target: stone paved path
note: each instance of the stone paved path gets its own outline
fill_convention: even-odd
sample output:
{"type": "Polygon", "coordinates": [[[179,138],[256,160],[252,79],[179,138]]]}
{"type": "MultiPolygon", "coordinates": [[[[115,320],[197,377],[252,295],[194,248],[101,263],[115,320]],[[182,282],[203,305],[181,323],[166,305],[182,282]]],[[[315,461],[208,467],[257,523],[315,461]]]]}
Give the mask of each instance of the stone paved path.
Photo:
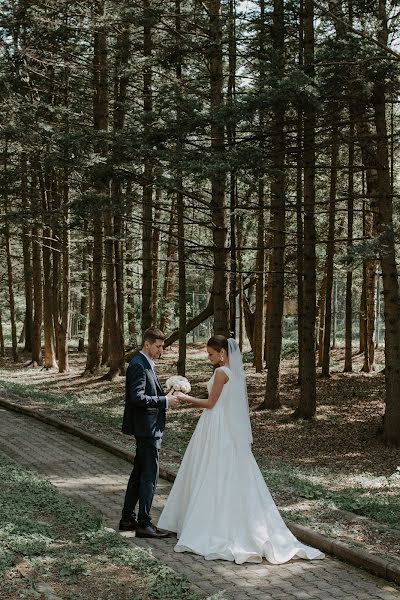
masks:
{"type": "MultiPolygon", "coordinates": [[[[151,541],[137,539],[134,543],[146,547],[151,547],[155,556],[181,574],[185,574],[199,593],[206,596],[224,589],[227,597],[233,600],[269,599],[278,600],[302,599],[307,600],[328,600],[335,599],[358,600],[371,599],[391,600],[400,599],[400,588],[328,556],[325,560],[312,562],[296,561],[277,566],[266,563],[237,565],[224,561],[207,561],[200,557],[188,553],[180,554],[173,552],[174,539],[151,541]]],[[[21,464],[32,469],[49,478],[62,493],[86,502],[103,514],[107,525],[116,528],[119,518],[130,466],[127,462],[70,435],[24,416],[0,409],[0,449],[21,464]]],[[[160,481],[153,511],[157,516],[170,489],[169,482],[160,481]]]]}

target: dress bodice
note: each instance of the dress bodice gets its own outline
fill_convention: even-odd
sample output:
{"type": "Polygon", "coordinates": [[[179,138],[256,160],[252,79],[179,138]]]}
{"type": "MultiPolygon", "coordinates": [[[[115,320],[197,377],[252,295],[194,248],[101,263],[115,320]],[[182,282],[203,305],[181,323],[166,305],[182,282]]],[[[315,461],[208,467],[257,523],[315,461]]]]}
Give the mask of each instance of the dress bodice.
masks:
{"type": "Polygon", "coordinates": [[[221,399],[221,396],[225,395],[228,384],[229,386],[231,375],[231,371],[228,367],[224,366],[222,366],[217,369],[216,369],[207,384],[207,389],[209,394],[211,392],[212,386],[214,382],[215,374],[217,370],[222,370],[227,375],[229,379],[225,384],[220,397],[221,399]]]}

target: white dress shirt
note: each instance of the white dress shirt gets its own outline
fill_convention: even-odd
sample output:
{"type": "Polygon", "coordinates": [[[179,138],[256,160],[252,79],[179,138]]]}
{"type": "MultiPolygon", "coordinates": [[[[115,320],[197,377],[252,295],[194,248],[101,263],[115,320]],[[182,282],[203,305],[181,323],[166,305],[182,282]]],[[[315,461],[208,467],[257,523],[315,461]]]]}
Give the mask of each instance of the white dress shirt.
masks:
{"type": "MultiPolygon", "coordinates": [[[[142,351],[139,352],[143,355],[144,355],[150,364],[152,370],[156,378],[158,379],[155,369],[155,362],[142,351]]],[[[166,397],[166,408],[168,408],[168,400],[166,397]]]]}

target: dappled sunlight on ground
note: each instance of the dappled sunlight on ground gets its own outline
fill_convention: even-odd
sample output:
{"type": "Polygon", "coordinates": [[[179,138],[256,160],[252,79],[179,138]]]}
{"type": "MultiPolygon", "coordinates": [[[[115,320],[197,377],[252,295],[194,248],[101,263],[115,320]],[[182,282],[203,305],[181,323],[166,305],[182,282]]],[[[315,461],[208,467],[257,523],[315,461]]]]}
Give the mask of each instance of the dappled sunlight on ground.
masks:
{"type": "MultiPolygon", "coordinates": [[[[274,411],[257,410],[264,396],[266,373],[256,374],[249,354],[244,355],[254,440],[253,451],[276,501],[287,517],[349,542],[380,552],[396,553],[399,549],[399,535],[377,522],[358,521],[353,511],[369,515],[385,523],[398,523],[400,454],[398,450],[384,447],[379,431],[384,410],[384,377],[380,372],[343,374],[340,370],[343,364],[343,349],[333,351],[332,361],[336,370],[329,379],[317,378],[317,417],[310,421],[293,421],[292,415],[299,398],[296,358],[292,356],[282,361],[281,382],[281,408],[274,411]]],[[[0,378],[9,389],[0,391],[4,397],[15,392],[14,400],[58,416],[130,450],[134,449],[133,439],[120,433],[125,391],[125,377],[119,377],[111,382],[101,380],[107,369],[103,368],[94,376],[83,376],[86,357],[74,351],[70,355],[71,373],[61,375],[55,370],[32,369],[27,362],[13,365],[9,359],[0,361],[0,378]]],[[[177,409],[170,409],[162,449],[163,465],[176,470],[202,410],[183,405],[177,409]]],[[[188,347],[187,376],[192,385],[192,395],[205,398],[207,394],[207,382],[213,372],[203,343],[188,347]]],[[[176,371],[177,349],[169,348],[156,366],[162,383],[176,371]]],[[[354,355],[354,369],[360,371],[363,357],[354,355]]],[[[72,490],[86,482],[69,481],[72,490]]],[[[382,361],[382,353],[378,351],[378,360],[382,361]]]]}

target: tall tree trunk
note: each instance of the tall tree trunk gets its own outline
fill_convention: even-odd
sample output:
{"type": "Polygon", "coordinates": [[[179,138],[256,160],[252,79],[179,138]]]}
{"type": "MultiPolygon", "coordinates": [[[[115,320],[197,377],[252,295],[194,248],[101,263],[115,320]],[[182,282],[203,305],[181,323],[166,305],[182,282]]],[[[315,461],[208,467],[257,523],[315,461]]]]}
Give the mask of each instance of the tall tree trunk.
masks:
{"type": "Polygon", "coordinates": [[[100,340],[103,323],[103,285],[102,281],[103,271],[103,220],[101,217],[93,220],[93,245],[92,266],[91,299],[89,306],[88,347],[85,371],[89,373],[93,373],[97,371],[101,363],[101,347],[100,340]]]}
{"type": "MultiPolygon", "coordinates": [[[[43,241],[42,245],[43,263],[43,319],[44,341],[44,351],[43,364],[44,368],[48,369],[57,367],[54,344],[54,332],[53,309],[54,305],[53,296],[52,260],[52,251],[51,247],[52,231],[47,222],[43,229],[43,241]]],[[[45,178],[39,166],[39,179],[42,203],[43,216],[46,221],[51,213],[51,185],[49,173],[47,172],[45,178]]]]}
{"type": "Polygon", "coordinates": [[[176,270],[177,249],[176,238],[176,226],[175,222],[176,214],[176,200],[174,199],[171,206],[170,220],[168,230],[168,235],[165,270],[164,276],[162,310],[160,320],[160,329],[164,332],[168,330],[170,326],[172,313],[172,302],[174,293],[176,270]]]}
{"type": "Polygon", "coordinates": [[[12,351],[13,361],[17,363],[19,359],[18,354],[18,345],[16,325],[15,297],[14,294],[14,281],[13,268],[11,254],[11,237],[9,224],[7,220],[4,227],[5,235],[5,245],[6,249],[7,271],[8,287],[9,299],[9,305],[11,329],[12,351]]]}
{"type": "MultiPolygon", "coordinates": [[[[226,180],[226,175],[224,163],[224,127],[220,119],[214,118],[211,125],[211,152],[216,165],[220,165],[215,171],[211,178],[211,200],[213,231],[213,243],[214,273],[212,291],[214,306],[214,333],[228,335],[230,322],[229,313],[229,292],[227,267],[228,263],[227,231],[226,198],[225,194],[226,180]]],[[[210,79],[210,103],[212,112],[216,113],[224,107],[223,94],[223,46],[221,0],[208,0],[209,26],[209,57],[210,79]]]]}
{"type": "Polygon", "coordinates": [[[3,321],[2,310],[0,307],[0,357],[5,357],[5,347],[4,340],[3,325],[3,321]]]}
{"type": "Polygon", "coordinates": [[[69,194],[68,173],[66,168],[65,170],[62,185],[62,199],[63,213],[62,236],[62,302],[58,325],[59,373],[69,372],[68,347],[69,330],[70,316],[70,246],[69,211],[68,205],[69,201],[69,194]]]}
{"type": "MultiPolygon", "coordinates": [[[[264,357],[268,367],[269,321],[268,303],[266,301],[266,281],[265,270],[266,260],[265,237],[265,187],[266,181],[265,168],[263,164],[256,172],[258,180],[257,187],[258,203],[256,269],[255,302],[252,350],[253,348],[253,364],[258,374],[264,371],[264,357]]],[[[266,36],[265,0],[260,0],[260,30],[258,34],[258,51],[260,56],[265,56],[266,36]]],[[[265,122],[265,107],[259,107],[259,138],[260,154],[265,150],[266,127],[265,122]]],[[[259,93],[264,95],[266,86],[266,61],[260,60],[259,64],[258,83],[259,93]]],[[[271,298],[271,269],[268,269],[268,298],[271,298]]]]}
{"type": "MultiPolygon", "coordinates": [[[[93,252],[91,298],[89,310],[88,349],[85,371],[91,373],[96,372],[101,364],[101,345],[100,341],[103,322],[103,216],[101,211],[93,220],[93,252]]],[[[108,132],[109,120],[108,69],[108,46],[107,33],[104,23],[104,0],[97,0],[95,4],[94,15],[93,91],[93,124],[96,131],[108,132]]],[[[93,186],[101,207],[109,203],[109,183],[108,176],[104,177],[98,172],[93,182],[93,186]]],[[[95,148],[99,155],[104,154],[104,149],[99,141],[95,148]]]]}
{"type": "MultiPolygon", "coordinates": [[[[32,344],[32,363],[34,367],[41,366],[43,361],[42,352],[42,343],[43,303],[43,275],[42,252],[42,231],[36,224],[32,229],[32,261],[33,283],[33,304],[34,310],[33,321],[32,344]]],[[[31,182],[31,205],[33,206],[37,201],[37,179],[36,174],[32,173],[31,182]]]]}
{"type": "Polygon", "coordinates": [[[60,321],[62,298],[61,269],[61,247],[60,242],[62,234],[60,228],[61,198],[61,183],[58,178],[58,174],[54,168],[49,172],[49,188],[50,190],[49,203],[51,203],[51,228],[52,238],[50,242],[51,250],[52,276],[52,280],[53,292],[52,296],[53,304],[52,314],[53,320],[54,341],[55,355],[58,362],[59,356],[59,340],[58,329],[60,321]]]}
{"type": "Polygon", "coordinates": [[[160,228],[158,224],[161,218],[161,189],[157,186],[155,193],[155,200],[154,204],[155,208],[155,213],[154,224],[152,235],[152,266],[153,270],[152,279],[152,294],[151,298],[152,314],[152,319],[153,323],[158,323],[158,280],[160,252],[160,228]]]}
{"type": "MultiPolygon", "coordinates": [[[[153,173],[154,170],[151,156],[145,156],[144,161],[144,172],[143,203],[142,215],[143,221],[142,246],[142,266],[143,270],[142,279],[142,331],[153,325],[152,304],[153,274],[153,173]]],[[[152,55],[152,37],[150,5],[149,0],[143,0],[144,20],[144,38],[143,48],[146,65],[144,69],[143,80],[144,104],[144,118],[149,135],[151,132],[152,124],[151,120],[153,107],[152,88],[153,80],[152,67],[150,63],[152,55]]]]}
{"type": "Polygon", "coordinates": [[[126,244],[125,261],[126,275],[127,313],[128,325],[129,347],[135,349],[138,347],[138,343],[137,339],[138,333],[136,325],[136,316],[134,310],[134,277],[133,264],[134,262],[133,253],[135,249],[130,232],[126,232],[126,244]]]}
{"type": "Polygon", "coordinates": [[[331,332],[332,324],[332,297],[333,287],[335,240],[335,217],[336,201],[337,179],[337,172],[339,152],[339,134],[337,126],[334,126],[332,134],[331,151],[331,168],[330,187],[329,210],[328,242],[327,246],[326,267],[325,271],[327,284],[326,291],[326,297],[325,320],[323,349],[322,376],[329,377],[330,373],[331,332]]]}
{"type": "MultiPolygon", "coordinates": [[[[115,255],[116,284],[118,312],[118,318],[120,329],[119,337],[121,346],[120,351],[124,357],[125,351],[125,271],[123,246],[125,233],[124,222],[124,216],[126,213],[126,192],[124,199],[122,188],[122,183],[119,178],[118,174],[114,173],[113,180],[113,194],[114,202],[117,208],[114,215],[115,255]]],[[[118,132],[123,130],[125,126],[129,78],[128,74],[129,70],[129,59],[131,51],[131,23],[129,20],[124,26],[117,36],[117,46],[118,50],[116,58],[116,70],[114,78],[114,100],[113,123],[114,131],[118,132]]],[[[114,163],[118,163],[118,155],[114,157],[114,163]]]]}
{"type": "MultiPolygon", "coordinates": [[[[32,352],[33,318],[33,284],[32,261],[31,231],[29,225],[24,222],[22,229],[22,247],[23,253],[24,275],[25,301],[24,335],[25,339],[24,352],[32,352]]],[[[28,193],[27,170],[27,160],[24,152],[21,156],[21,200],[23,212],[28,210],[28,193]]]]}
{"type": "MultiPolygon", "coordinates": [[[[361,371],[368,372],[375,369],[374,362],[374,333],[375,321],[376,281],[377,261],[373,259],[364,260],[363,279],[364,303],[363,307],[364,315],[364,363],[361,371]]],[[[376,192],[371,198],[370,209],[364,213],[364,236],[371,238],[376,237],[376,223],[377,219],[376,206],[376,192]]]]}
{"type": "Polygon", "coordinates": [[[359,353],[364,355],[368,348],[367,341],[367,319],[366,296],[366,261],[363,261],[362,274],[362,281],[360,299],[359,326],[359,353]]]}
{"type": "MultiPolygon", "coordinates": [[[[178,277],[179,283],[178,287],[179,293],[179,352],[177,370],[179,375],[184,376],[186,371],[186,347],[188,328],[186,302],[187,289],[186,276],[186,260],[185,237],[184,216],[185,212],[184,197],[182,192],[183,184],[183,176],[181,167],[179,165],[176,172],[176,183],[177,195],[176,199],[178,224],[178,277]]],[[[176,31],[177,57],[176,76],[178,84],[176,98],[177,130],[180,131],[181,115],[182,110],[181,105],[182,99],[181,95],[182,65],[182,56],[180,47],[181,25],[181,0],[175,0],[175,8],[176,16],[175,23],[176,31]]],[[[183,148],[183,140],[180,134],[177,141],[177,156],[181,159],[183,148]]]]}
{"type": "MultiPolygon", "coordinates": [[[[106,285],[106,294],[104,312],[103,326],[102,337],[102,343],[101,366],[109,366],[110,350],[111,341],[110,340],[110,295],[109,286],[106,285]]],[[[104,230],[106,229],[106,217],[104,220],[104,230]]],[[[107,260],[107,252],[105,252],[105,263],[107,260]]],[[[104,231],[104,234],[106,238],[106,232],[104,231]]],[[[105,238],[105,246],[107,242],[105,238]]]]}
{"type": "MultiPolygon", "coordinates": [[[[230,200],[230,277],[229,292],[230,334],[234,339],[236,336],[237,300],[238,274],[237,276],[238,253],[237,249],[236,226],[237,219],[235,211],[237,204],[237,177],[236,170],[233,166],[230,170],[229,179],[230,186],[229,190],[230,200]]],[[[236,99],[236,73],[237,59],[236,46],[237,42],[236,37],[236,0],[229,0],[229,31],[228,54],[229,70],[227,92],[227,100],[229,105],[233,106],[236,99]]],[[[236,127],[234,122],[227,124],[227,141],[230,152],[233,152],[236,144],[236,127]]]]}
{"type": "MultiPolygon", "coordinates": [[[[348,157],[348,176],[347,199],[347,251],[351,249],[353,241],[354,205],[354,160],[355,148],[354,139],[355,135],[354,118],[354,112],[350,106],[349,115],[350,121],[349,134],[348,157]]],[[[353,312],[352,306],[353,302],[352,288],[353,282],[353,274],[350,269],[346,275],[346,289],[345,312],[345,357],[344,372],[352,372],[352,348],[353,328],[352,326],[353,312]]]]}
{"type": "MultiPolygon", "coordinates": [[[[123,356],[125,355],[125,271],[123,245],[124,227],[120,212],[121,208],[119,208],[114,216],[114,237],[115,269],[116,285],[117,305],[119,328],[120,328],[119,337],[120,345],[121,343],[120,351],[123,356]]],[[[122,189],[121,184],[119,181],[115,195],[117,206],[122,207],[123,202],[122,189]]]]}
{"type": "MultiPolygon", "coordinates": [[[[121,247],[122,228],[121,215],[123,202],[122,187],[117,168],[119,160],[118,154],[114,150],[113,157],[113,164],[114,170],[110,190],[111,196],[104,215],[106,278],[106,299],[105,339],[106,343],[103,348],[103,364],[106,359],[110,368],[104,379],[112,380],[119,375],[124,373],[125,366],[124,355],[124,347],[123,280],[123,265],[121,247]],[[107,345],[107,357],[104,351],[107,345]]],[[[117,36],[117,51],[115,63],[114,84],[114,97],[113,128],[116,135],[124,128],[126,110],[125,106],[128,81],[125,74],[129,52],[129,29],[124,28],[117,36]]]]}
{"type": "Polygon", "coordinates": [[[8,142],[6,140],[4,151],[4,173],[3,173],[5,182],[4,185],[4,198],[5,220],[4,231],[6,255],[7,273],[10,319],[11,328],[12,350],[13,361],[17,362],[19,358],[18,355],[18,344],[16,322],[15,300],[14,291],[14,279],[11,252],[11,235],[8,214],[9,209],[8,206],[8,163],[9,159],[8,142]]]}
{"type": "MultiPolygon", "coordinates": [[[[69,175],[68,162],[70,158],[70,153],[67,145],[64,152],[65,167],[61,172],[60,182],[61,188],[59,191],[60,199],[60,216],[62,220],[62,238],[61,261],[62,284],[60,314],[57,326],[58,340],[58,345],[59,373],[69,372],[69,357],[68,353],[69,347],[70,317],[70,227],[69,200],[69,175]]],[[[64,105],[65,111],[64,124],[65,130],[68,134],[70,130],[69,123],[69,69],[65,69],[64,84],[64,105]]],[[[66,18],[66,26],[68,26],[68,15],[66,18]]]]}
{"type": "MultiPolygon", "coordinates": [[[[295,417],[310,419],[315,415],[316,407],[316,376],[315,351],[316,288],[316,262],[315,195],[315,143],[316,111],[314,105],[310,104],[304,108],[304,255],[303,270],[304,302],[302,351],[303,355],[300,364],[302,369],[301,374],[300,399],[299,404],[294,414],[295,417]]],[[[313,80],[315,75],[314,60],[314,7],[313,0],[304,0],[304,68],[307,75],[313,80]]]]}
{"type": "MultiPolygon", "coordinates": [[[[237,266],[239,273],[238,272],[237,289],[238,296],[239,318],[239,347],[241,352],[245,351],[244,350],[244,323],[243,304],[244,300],[243,279],[243,266],[242,253],[238,251],[237,256],[237,266]]],[[[236,220],[236,238],[239,248],[241,247],[243,238],[243,217],[238,217],[236,220]]]]}
{"type": "MultiPolygon", "coordinates": [[[[303,206],[303,111],[302,107],[297,107],[296,135],[297,143],[296,166],[296,222],[297,244],[297,259],[296,263],[297,269],[297,323],[298,345],[298,383],[300,386],[301,380],[302,367],[300,363],[303,356],[303,350],[302,346],[303,340],[303,320],[304,306],[303,271],[304,253],[303,206]]],[[[303,68],[304,62],[304,5],[303,0],[300,0],[299,7],[299,39],[298,60],[299,68],[303,68]]]]}
{"type": "Polygon", "coordinates": [[[258,186],[258,213],[257,236],[256,273],[256,300],[254,318],[253,351],[254,353],[254,365],[257,373],[262,373],[264,369],[263,361],[264,355],[264,337],[265,315],[264,307],[265,299],[265,244],[264,239],[265,225],[264,221],[265,185],[263,176],[260,175],[258,186]]]}
{"type": "MultiPolygon", "coordinates": [[[[282,327],[284,296],[284,274],[285,234],[286,186],[285,163],[286,146],[285,131],[285,105],[281,100],[275,104],[273,111],[272,143],[273,151],[273,165],[274,173],[271,186],[271,217],[273,225],[273,246],[270,267],[273,271],[272,286],[272,301],[269,322],[269,332],[268,371],[264,402],[265,408],[274,409],[280,407],[280,367],[282,343],[282,327]]],[[[274,79],[277,86],[284,76],[285,70],[285,47],[284,34],[285,30],[284,15],[284,0],[273,0],[273,25],[272,32],[274,56],[274,79]]]]}
{"type": "MultiPolygon", "coordinates": [[[[185,376],[186,366],[186,350],[187,328],[186,299],[187,290],[186,281],[185,245],[184,232],[184,200],[182,192],[178,191],[177,198],[178,232],[178,267],[179,311],[179,355],[177,369],[179,375],[185,376]]],[[[182,179],[178,184],[182,185],[182,179]]]]}
{"type": "Polygon", "coordinates": [[[114,236],[114,226],[112,212],[112,208],[105,210],[104,226],[105,242],[106,276],[107,288],[108,314],[107,324],[108,326],[108,364],[110,369],[105,377],[108,381],[113,379],[124,372],[124,347],[121,337],[121,326],[119,321],[118,302],[117,293],[114,236]]]}
{"type": "MultiPolygon", "coordinates": [[[[78,352],[84,352],[85,348],[85,335],[87,322],[88,304],[88,262],[87,258],[90,244],[85,241],[82,247],[81,269],[82,269],[80,292],[80,308],[78,338],[78,352]]],[[[85,225],[84,230],[86,236],[87,230],[86,223],[85,225]]]]}
{"type": "MultiPolygon", "coordinates": [[[[391,193],[386,115],[386,83],[383,75],[375,80],[372,98],[374,110],[374,116],[377,139],[378,211],[378,218],[377,229],[383,238],[380,248],[380,256],[382,271],[384,302],[385,328],[385,368],[386,406],[384,420],[384,437],[386,444],[400,446],[400,302],[399,277],[396,262],[395,242],[393,231],[393,201],[391,193]]],[[[379,0],[379,12],[380,28],[378,39],[381,44],[387,45],[388,35],[386,5],[385,0],[379,0]]]]}
{"type": "Polygon", "coordinates": [[[327,286],[327,282],[326,271],[322,278],[317,305],[317,309],[318,319],[317,318],[318,326],[317,330],[318,332],[317,346],[318,354],[318,366],[322,367],[323,359],[324,338],[325,332],[325,320],[326,302],[327,286]]]}

